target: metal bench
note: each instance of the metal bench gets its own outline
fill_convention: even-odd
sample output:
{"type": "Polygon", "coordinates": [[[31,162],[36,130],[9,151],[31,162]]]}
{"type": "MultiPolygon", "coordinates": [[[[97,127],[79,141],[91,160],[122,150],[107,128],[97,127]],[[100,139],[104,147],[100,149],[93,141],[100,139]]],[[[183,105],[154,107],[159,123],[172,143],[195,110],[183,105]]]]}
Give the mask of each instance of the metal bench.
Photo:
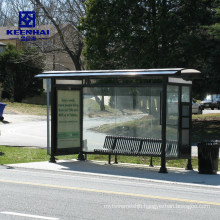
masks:
{"type": "MultiPolygon", "coordinates": [[[[95,153],[104,154],[109,156],[108,161],[109,165],[111,162],[111,155],[115,155],[115,163],[118,163],[117,159],[117,155],[139,156],[151,156],[150,166],[153,166],[152,161],[152,157],[159,157],[161,156],[161,152],[162,140],[160,139],[145,138],[137,137],[114,136],[113,136],[106,136],[104,142],[103,149],[95,149],[94,151],[95,153]]],[[[175,141],[167,141],[166,144],[166,157],[176,157],[178,153],[177,151],[178,147],[178,143],[175,141]]]]}

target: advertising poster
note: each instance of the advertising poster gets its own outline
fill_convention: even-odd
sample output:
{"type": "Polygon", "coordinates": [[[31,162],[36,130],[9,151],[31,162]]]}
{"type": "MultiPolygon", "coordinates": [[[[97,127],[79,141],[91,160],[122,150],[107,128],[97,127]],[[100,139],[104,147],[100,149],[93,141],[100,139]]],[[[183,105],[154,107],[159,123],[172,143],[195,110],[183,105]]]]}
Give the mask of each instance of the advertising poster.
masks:
{"type": "Polygon", "coordinates": [[[74,90],[58,90],[57,93],[57,149],[62,149],[79,148],[80,146],[80,91],[74,90]]]}

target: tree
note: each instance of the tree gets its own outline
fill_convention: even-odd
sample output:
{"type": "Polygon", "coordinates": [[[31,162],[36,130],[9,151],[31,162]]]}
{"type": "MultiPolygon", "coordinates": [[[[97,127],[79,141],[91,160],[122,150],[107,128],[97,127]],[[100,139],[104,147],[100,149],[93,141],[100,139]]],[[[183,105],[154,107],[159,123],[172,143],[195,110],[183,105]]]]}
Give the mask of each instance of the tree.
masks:
{"type": "Polygon", "coordinates": [[[213,0],[151,0],[147,1],[141,0],[88,0],[86,7],[86,16],[82,19],[81,30],[85,31],[85,45],[84,54],[87,60],[87,67],[91,69],[106,69],[129,68],[149,68],[172,67],[176,67],[197,68],[203,71],[206,67],[206,55],[204,51],[204,41],[209,36],[202,26],[212,23],[212,6],[213,0]]]}
{"type": "Polygon", "coordinates": [[[18,15],[19,11],[29,11],[33,10],[30,0],[16,0],[18,1],[10,0],[0,0],[0,26],[17,26],[18,24],[18,15]]]}
{"type": "Polygon", "coordinates": [[[18,51],[13,45],[8,45],[8,47],[0,56],[0,81],[2,84],[3,89],[6,96],[10,101],[21,102],[23,98],[41,94],[43,90],[42,87],[42,80],[35,78],[35,75],[41,73],[44,67],[43,56],[40,56],[36,50],[31,48],[24,48],[18,51]]]}
{"type": "Polygon", "coordinates": [[[195,81],[193,88],[193,96],[200,98],[207,91],[219,93],[219,77],[218,75],[220,70],[219,61],[219,0],[150,0],[146,1],[142,0],[88,0],[86,6],[86,15],[82,20],[80,28],[85,32],[84,49],[84,55],[89,69],[108,69],[131,68],[162,68],[175,67],[194,68],[200,70],[206,80],[195,81]]]}
{"type": "Polygon", "coordinates": [[[145,8],[142,5],[147,1],[142,1],[142,2],[133,0],[126,1],[118,0],[120,1],[98,0],[87,0],[86,16],[82,20],[81,30],[85,31],[85,47],[84,54],[87,60],[87,67],[90,69],[105,69],[128,68],[137,66],[137,54],[143,54],[144,48],[139,45],[147,40],[146,35],[144,35],[145,29],[145,21],[147,17],[145,8]]]}
{"type": "Polygon", "coordinates": [[[207,36],[203,41],[203,52],[205,55],[206,59],[204,63],[205,67],[203,70],[204,70],[204,80],[198,80],[194,82],[193,87],[193,93],[196,98],[203,98],[208,94],[220,94],[220,74],[219,76],[220,68],[220,61],[219,63],[220,57],[220,4],[219,0],[215,0],[212,5],[212,22],[208,25],[203,26],[203,28],[207,34],[207,36]]]}
{"type": "Polygon", "coordinates": [[[79,22],[80,18],[84,15],[84,0],[59,0],[55,1],[51,0],[46,0],[42,1],[38,0],[30,0],[34,5],[37,10],[39,15],[40,11],[50,20],[51,24],[53,24],[57,31],[60,39],[61,45],[62,46],[59,50],[65,51],[73,61],[76,70],[80,70],[83,69],[83,66],[81,58],[81,54],[83,47],[83,38],[82,34],[78,29],[79,22]],[[65,36],[61,29],[61,24],[71,24],[73,29],[75,30],[73,34],[65,36]],[[53,8],[53,10],[50,9],[53,8]]]}
{"type": "Polygon", "coordinates": [[[84,68],[83,65],[81,54],[83,46],[83,36],[81,32],[79,32],[78,27],[80,18],[83,16],[85,11],[84,6],[84,0],[16,0],[18,1],[10,0],[0,0],[0,26],[18,26],[18,15],[19,11],[35,11],[36,15],[36,25],[53,25],[55,28],[59,36],[59,42],[54,43],[52,46],[48,47],[46,43],[45,44],[41,43],[41,46],[33,42],[34,45],[40,49],[42,53],[63,53],[70,57],[74,65],[76,70],[80,70],[84,68]],[[71,31],[63,33],[62,27],[68,24],[72,26],[71,31]],[[4,2],[4,7],[1,7],[1,2],[4,2]]]}

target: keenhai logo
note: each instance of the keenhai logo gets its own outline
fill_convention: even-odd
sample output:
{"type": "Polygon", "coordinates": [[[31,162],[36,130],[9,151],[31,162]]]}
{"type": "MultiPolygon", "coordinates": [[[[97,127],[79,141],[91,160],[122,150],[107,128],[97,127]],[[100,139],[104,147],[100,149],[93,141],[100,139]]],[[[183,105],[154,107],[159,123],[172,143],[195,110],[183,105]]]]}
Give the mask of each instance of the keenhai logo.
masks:
{"type": "Polygon", "coordinates": [[[25,28],[35,27],[35,11],[22,11],[20,12],[19,13],[19,27],[27,27],[25,28]]]}
{"type": "Polygon", "coordinates": [[[36,41],[37,37],[39,39],[49,39],[44,37],[46,36],[44,35],[49,36],[49,30],[43,30],[33,29],[31,28],[35,28],[35,11],[20,11],[19,14],[19,29],[15,30],[7,30],[6,33],[7,35],[12,36],[14,36],[9,39],[19,39],[19,36],[21,41],[36,41]],[[26,29],[21,29],[21,28],[25,28],[26,29]]]}

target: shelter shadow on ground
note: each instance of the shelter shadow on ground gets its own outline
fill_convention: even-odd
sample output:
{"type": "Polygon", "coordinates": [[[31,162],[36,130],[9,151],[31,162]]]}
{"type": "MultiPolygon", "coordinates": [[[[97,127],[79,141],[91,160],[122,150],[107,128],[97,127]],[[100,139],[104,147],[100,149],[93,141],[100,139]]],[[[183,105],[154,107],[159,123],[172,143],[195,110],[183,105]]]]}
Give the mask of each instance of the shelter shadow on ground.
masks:
{"type": "Polygon", "coordinates": [[[86,161],[68,160],[66,161],[59,161],[55,164],[46,162],[40,162],[27,164],[26,167],[40,169],[44,169],[58,171],[79,172],[87,174],[87,173],[95,175],[107,175],[120,177],[131,178],[139,178],[145,180],[145,179],[155,181],[165,181],[179,183],[196,184],[200,184],[206,186],[220,186],[220,178],[219,171],[217,175],[210,175],[198,174],[198,170],[187,170],[179,168],[168,168],[169,173],[163,174],[158,173],[159,167],[150,167],[146,165],[126,164],[124,163],[108,165],[108,164],[104,162],[90,161],[86,161]]]}

